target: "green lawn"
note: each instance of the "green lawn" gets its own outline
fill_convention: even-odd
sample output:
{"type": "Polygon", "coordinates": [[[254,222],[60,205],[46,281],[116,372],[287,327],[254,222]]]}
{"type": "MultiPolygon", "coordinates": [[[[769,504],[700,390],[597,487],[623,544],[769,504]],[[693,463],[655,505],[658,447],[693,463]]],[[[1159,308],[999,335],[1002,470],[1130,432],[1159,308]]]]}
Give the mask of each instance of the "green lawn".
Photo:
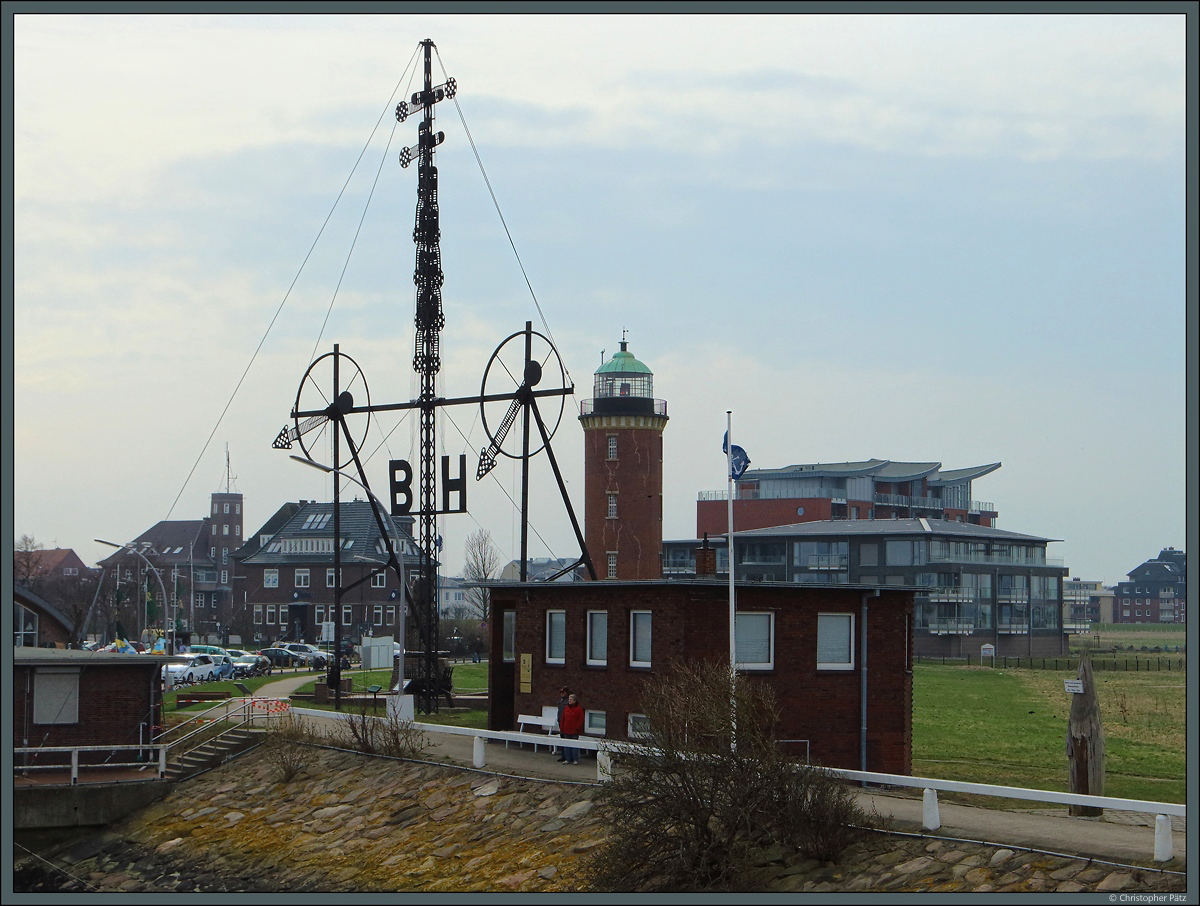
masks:
{"type": "MultiPolygon", "coordinates": [[[[975,667],[920,665],[914,669],[913,769],[916,775],[1020,787],[1066,791],[1067,785],[1065,738],[1070,700],[1061,683],[1074,673],[1033,670],[997,670],[975,667]]],[[[1106,739],[1106,796],[1183,803],[1185,794],[1185,699],[1182,674],[1113,673],[1096,675],[1106,739]]]]}

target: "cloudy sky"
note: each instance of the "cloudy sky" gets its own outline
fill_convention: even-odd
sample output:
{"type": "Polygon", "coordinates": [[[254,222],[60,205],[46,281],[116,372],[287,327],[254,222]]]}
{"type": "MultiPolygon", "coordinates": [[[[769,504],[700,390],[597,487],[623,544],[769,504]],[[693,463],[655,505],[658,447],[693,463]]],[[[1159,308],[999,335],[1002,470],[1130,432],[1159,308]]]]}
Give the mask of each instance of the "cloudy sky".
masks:
{"type": "MultiPolygon", "coordinates": [[[[91,539],[129,540],[159,520],[199,518],[226,481],[226,448],[251,533],[288,499],[330,499],[331,481],[271,449],[310,362],[337,342],[364,370],[373,404],[411,399],[415,171],[396,162],[417,131],[391,112],[419,84],[418,41],[436,41],[435,77],[454,76],[460,93],[437,108],[446,323],[441,391],[451,396],[475,394],[492,348],[539,314],[489,193],[489,184],[580,400],[590,396],[591,373],[627,330],[631,350],[654,369],[656,396],[667,399],[665,535],[694,538],[696,492],[723,487],[725,410],[756,467],[877,458],[1003,467],[975,483],[973,497],[996,503],[1000,528],[1052,538],[1073,576],[1113,582],[1164,546],[1185,547],[1185,16],[254,16],[15,16],[14,531],[97,560],[108,552],[91,539]]],[[[506,557],[517,555],[517,471],[507,464],[476,486],[473,465],[485,440],[474,410],[460,408],[440,428],[446,453],[468,452],[471,515],[445,518],[446,565],[457,571],[466,533],[487,526],[506,557]]],[[[572,536],[543,456],[534,469],[533,554],[574,555],[572,536]]],[[[388,458],[415,458],[416,420],[387,415],[371,424],[369,481],[384,489],[388,458]]],[[[581,510],[582,434],[569,403],[554,445],[581,510]]]]}

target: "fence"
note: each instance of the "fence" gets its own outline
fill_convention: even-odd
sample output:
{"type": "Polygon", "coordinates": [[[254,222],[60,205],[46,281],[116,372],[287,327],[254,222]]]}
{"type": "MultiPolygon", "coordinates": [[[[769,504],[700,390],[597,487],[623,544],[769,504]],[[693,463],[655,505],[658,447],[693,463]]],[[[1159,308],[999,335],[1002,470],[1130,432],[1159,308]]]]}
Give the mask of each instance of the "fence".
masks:
{"type": "MultiPolygon", "coordinates": [[[[1073,672],[1078,669],[1080,657],[1042,657],[1008,656],[985,659],[977,658],[919,655],[914,655],[914,663],[919,664],[939,664],[945,666],[960,666],[980,663],[984,665],[1004,669],[1028,669],[1073,672]]],[[[1186,670],[1186,659],[1166,657],[1106,657],[1091,657],[1091,665],[1094,672],[1126,671],[1131,672],[1182,671],[1186,670]]]]}

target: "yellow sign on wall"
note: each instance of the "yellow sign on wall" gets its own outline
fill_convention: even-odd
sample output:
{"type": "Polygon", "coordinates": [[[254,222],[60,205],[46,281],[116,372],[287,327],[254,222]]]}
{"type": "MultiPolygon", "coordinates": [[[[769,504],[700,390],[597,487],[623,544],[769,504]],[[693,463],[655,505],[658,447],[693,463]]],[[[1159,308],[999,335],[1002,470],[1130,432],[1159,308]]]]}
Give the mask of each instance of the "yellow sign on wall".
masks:
{"type": "Polygon", "coordinates": [[[520,654],[520,662],[519,685],[521,693],[527,694],[532,692],[532,655],[527,653],[520,654]]]}

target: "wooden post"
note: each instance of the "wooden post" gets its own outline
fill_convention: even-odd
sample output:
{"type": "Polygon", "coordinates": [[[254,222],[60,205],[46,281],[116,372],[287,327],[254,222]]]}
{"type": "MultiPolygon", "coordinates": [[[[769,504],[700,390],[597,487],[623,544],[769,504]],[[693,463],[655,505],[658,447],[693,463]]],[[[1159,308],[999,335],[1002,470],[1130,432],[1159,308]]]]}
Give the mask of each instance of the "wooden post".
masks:
{"type": "MultiPolygon", "coordinates": [[[[1104,793],[1104,765],[1105,743],[1099,706],[1089,658],[1086,651],[1077,671],[1077,679],[1082,682],[1083,691],[1072,695],[1066,742],[1066,752],[1068,760],[1069,792],[1100,796],[1104,793]]],[[[1104,809],[1092,806],[1069,805],[1069,814],[1073,816],[1101,816],[1104,809]]]]}

